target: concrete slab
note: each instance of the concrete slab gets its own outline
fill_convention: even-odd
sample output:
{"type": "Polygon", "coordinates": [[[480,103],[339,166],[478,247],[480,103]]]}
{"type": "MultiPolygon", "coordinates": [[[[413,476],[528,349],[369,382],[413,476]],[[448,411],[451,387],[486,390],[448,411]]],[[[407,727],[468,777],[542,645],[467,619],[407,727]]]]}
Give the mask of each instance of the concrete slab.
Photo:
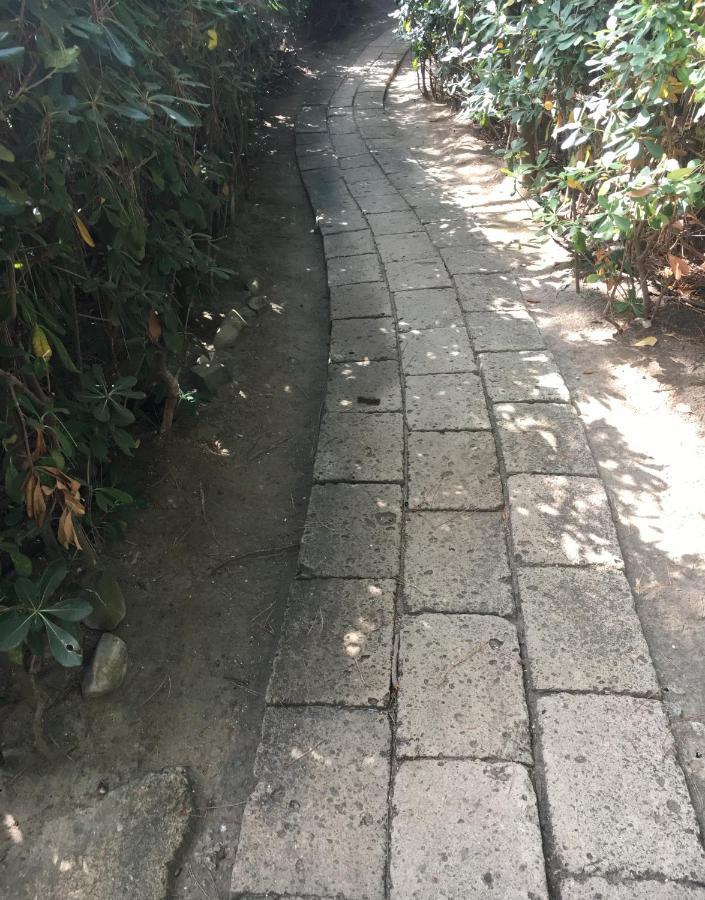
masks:
{"type": "Polygon", "coordinates": [[[355,256],[338,257],[328,260],[328,281],[331,286],[345,285],[379,281],[383,277],[377,254],[362,254],[355,256]]]}
{"type": "Polygon", "coordinates": [[[400,261],[435,261],[438,257],[438,253],[425,232],[411,232],[413,233],[394,235],[390,234],[378,236],[376,240],[380,256],[384,263],[400,261]]]}
{"type": "Polygon", "coordinates": [[[350,362],[364,360],[382,360],[397,359],[397,344],[393,318],[364,318],[334,320],[332,328],[330,347],[330,358],[333,363],[350,362]]]}
{"type": "Polygon", "coordinates": [[[521,292],[516,282],[511,274],[475,274],[456,275],[454,281],[456,285],[461,306],[467,312],[485,312],[524,308],[521,292]]]}
{"type": "Polygon", "coordinates": [[[368,209],[369,199],[361,206],[368,214],[369,225],[376,236],[419,232],[419,219],[406,207],[401,211],[391,211],[379,213],[373,213],[368,209]]]}
{"type": "Polygon", "coordinates": [[[623,562],[605,490],[600,480],[573,476],[515,475],[508,478],[510,522],[513,534],[515,557],[519,565],[598,565],[621,569],[623,562]]]}
{"type": "Polygon", "coordinates": [[[489,397],[493,402],[548,401],[569,401],[569,393],[552,355],[546,351],[522,351],[485,354],[480,355],[480,365],[489,397]]]}
{"type": "Polygon", "coordinates": [[[503,900],[548,900],[535,794],[526,770],[519,765],[455,760],[419,760],[402,763],[395,778],[391,843],[391,900],[436,900],[458,898],[465,900],[487,900],[491,897],[503,900]]]}
{"type": "Polygon", "coordinates": [[[493,510],[502,506],[502,493],[494,441],[490,432],[410,432],[408,440],[408,465],[409,509],[466,510],[493,510]]]}
{"type": "Polygon", "coordinates": [[[570,879],[562,881],[559,888],[559,900],[705,900],[705,887],[679,883],[656,881],[623,882],[598,878],[589,878],[583,882],[570,879]]]}
{"type": "Polygon", "coordinates": [[[257,785],[245,809],[232,881],[233,894],[276,894],[332,897],[342,894],[351,900],[384,900],[384,893],[390,736],[386,715],[373,711],[323,708],[294,709],[270,708],[265,713],[262,738],[255,765],[257,785]]]}
{"type": "Polygon", "coordinates": [[[440,288],[436,289],[399,292],[394,295],[394,301],[397,313],[399,330],[403,332],[441,327],[449,327],[462,328],[464,324],[454,289],[440,288]]]}
{"type": "Polygon", "coordinates": [[[470,373],[460,374],[440,374],[416,376],[406,376],[406,420],[410,430],[490,430],[490,423],[481,383],[478,375],[470,373]]]}
{"type": "Polygon", "coordinates": [[[641,876],[703,880],[705,876],[705,857],[683,774],[676,760],[673,740],[661,702],[630,697],[562,694],[538,698],[540,756],[546,785],[546,800],[556,863],[572,874],[641,876]]]}
{"type": "Polygon", "coordinates": [[[452,283],[445,269],[440,261],[431,261],[417,262],[408,261],[404,262],[389,262],[385,264],[385,269],[388,283],[391,291],[395,292],[415,289],[451,287],[452,283]]]}
{"type": "Polygon", "coordinates": [[[443,512],[410,512],[406,518],[405,535],[403,597],[408,612],[487,613],[510,616],[514,611],[504,526],[497,512],[443,512]]]}
{"type": "Polygon", "coordinates": [[[658,695],[659,687],[628,583],[622,573],[585,569],[551,568],[530,568],[519,571],[519,587],[531,684],[538,690],[614,691],[658,695]]]}
{"type": "Polygon", "coordinates": [[[535,350],[544,348],[543,338],[535,322],[525,310],[516,309],[491,312],[468,313],[465,318],[473,348],[478,352],[492,352],[514,350],[535,350]]]}
{"type": "Polygon", "coordinates": [[[394,578],[398,576],[402,494],[400,486],[385,484],[326,484],[313,486],[309,504],[300,553],[300,565],[304,571],[322,577],[394,578]]]}
{"type": "Polygon", "coordinates": [[[425,227],[436,247],[443,248],[450,248],[477,249],[477,244],[485,245],[482,235],[473,219],[465,219],[460,218],[428,223],[425,227]]]}
{"type": "Polygon", "coordinates": [[[352,412],[346,415],[327,413],[321,427],[314,469],[314,481],[403,482],[403,449],[404,445],[403,418],[401,413],[381,413],[374,415],[352,412]]]}
{"type": "Polygon", "coordinates": [[[400,411],[402,407],[401,389],[397,361],[379,361],[377,362],[360,362],[329,366],[326,405],[327,411],[376,413],[381,412],[400,411]]]}
{"type": "Polygon", "coordinates": [[[494,249],[491,245],[487,244],[484,248],[476,249],[459,248],[455,247],[447,248],[442,248],[440,252],[449,272],[453,275],[458,275],[468,273],[479,274],[502,273],[509,272],[512,267],[512,260],[507,254],[494,249]]]}
{"type": "Polygon", "coordinates": [[[477,372],[477,364],[465,329],[450,326],[420,331],[415,330],[399,333],[399,344],[403,369],[406,375],[445,374],[463,372],[477,372]]]}
{"type": "MultiPolygon", "coordinates": [[[[365,194],[358,193],[357,201],[364,214],[379,215],[402,212],[411,213],[409,205],[398,193],[381,195],[374,192],[369,192],[365,194]]],[[[394,220],[390,223],[385,223],[380,219],[375,222],[376,229],[375,234],[398,233],[394,230],[399,226],[399,220],[394,220]],[[384,230],[391,227],[391,231],[384,230]]],[[[412,230],[419,227],[418,219],[414,217],[411,221],[407,218],[406,223],[411,222],[411,228],[402,228],[402,230],[412,230]]]]}
{"type": "Polygon", "coordinates": [[[345,318],[358,318],[382,316],[391,316],[392,312],[389,292],[385,283],[380,281],[357,285],[335,286],[330,288],[330,314],[332,319],[345,318]]]}
{"type": "Polygon", "coordinates": [[[324,704],[383,707],[388,699],[393,639],[395,581],[315,579],[293,582],[282,628],[280,643],[267,693],[267,702],[271,704],[324,704]]]}
{"type": "Polygon", "coordinates": [[[529,719],[524,696],[521,661],[515,627],[504,619],[492,616],[423,614],[403,617],[400,642],[400,685],[397,714],[397,756],[402,757],[462,757],[487,758],[530,763],[529,719]]]}
{"type": "Polygon", "coordinates": [[[494,411],[498,429],[500,447],[507,474],[526,473],[565,474],[592,476],[597,475],[597,470],[580,421],[573,408],[567,404],[545,403],[496,404],[494,411]]]}
{"type": "Polygon", "coordinates": [[[327,259],[350,256],[375,253],[375,246],[371,231],[367,229],[359,231],[344,232],[339,234],[324,236],[324,243],[325,255],[327,259]]]}

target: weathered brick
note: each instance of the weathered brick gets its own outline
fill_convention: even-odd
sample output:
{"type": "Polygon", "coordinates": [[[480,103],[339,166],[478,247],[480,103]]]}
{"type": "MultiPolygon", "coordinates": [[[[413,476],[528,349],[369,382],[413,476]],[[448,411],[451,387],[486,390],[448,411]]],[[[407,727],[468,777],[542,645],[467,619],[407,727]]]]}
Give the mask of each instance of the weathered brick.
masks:
{"type": "Polygon", "coordinates": [[[406,377],[406,418],[408,426],[411,430],[490,430],[490,423],[483,391],[479,376],[471,373],[460,374],[438,374],[406,377]]]}
{"type": "Polygon", "coordinates": [[[391,318],[356,318],[335,320],[331,331],[330,360],[335,363],[368,359],[373,360],[397,359],[397,347],[394,323],[391,318]]]}
{"type": "Polygon", "coordinates": [[[544,403],[517,403],[513,404],[498,404],[494,408],[498,429],[499,442],[507,474],[526,473],[567,474],[591,476],[598,474],[580,420],[571,406],[567,404],[544,403]]]}
{"type": "Polygon", "coordinates": [[[415,330],[400,333],[399,340],[402,364],[405,374],[412,375],[445,374],[460,372],[477,372],[477,364],[467,334],[464,329],[450,326],[419,331],[415,330]]]}
{"type": "Polygon", "coordinates": [[[514,402],[539,400],[548,401],[569,401],[569,392],[552,356],[546,351],[521,351],[481,354],[480,364],[489,397],[494,402],[514,402]]]}
{"type": "Polygon", "coordinates": [[[503,504],[494,440],[490,432],[410,432],[408,440],[409,509],[433,509],[488,510],[497,509],[503,504]]]}
{"type": "Polygon", "coordinates": [[[400,411],[402,407],[401,387],[397,361],[359,362],[329,366],[326,406],[329,411],[346,412],[363,412],[373,414],[380,412],[400,411]]]}
{"type": "Polygon", "coordinates": [[[381,413],[374,415],[352,412],[346,415],[327,413],[321,427],[314,469],[314,480],[321,481],[401,482],[403,478],[403,421],[401,413],[381,413]]]}

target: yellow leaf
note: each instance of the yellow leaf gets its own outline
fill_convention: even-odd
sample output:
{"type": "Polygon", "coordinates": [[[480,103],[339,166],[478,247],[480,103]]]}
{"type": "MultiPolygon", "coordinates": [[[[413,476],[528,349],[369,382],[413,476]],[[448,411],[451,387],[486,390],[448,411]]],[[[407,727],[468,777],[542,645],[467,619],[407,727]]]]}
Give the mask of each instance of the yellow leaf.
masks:
{"type": "Polygon", "coordinates": [[[95,248],[95,243],[86,225],[77,213],[73,213],[76,226],[80,236],[86,245],[92,248],[95,248]]]}
{"type": "Polygon", "coordinates": [[[552,110],[554,106],[554,102],[550,99],[546,99],[543,103],[543,107],[548,111],[552,110]]]}
{"type": "Polygon", "coordinates": [[[52,350],[49,344],[46,334],[42,328],[38,325],[34,327],[32,334],[32,348],[35,356],[48,362],[51,358],[52,354],[52,350]]]}
{"type": "Polygon", "coordinates": [[[649,347],[654,346],[657,342],[657,338],[653,336],[648,336],[635,342],[632,346],[637,347],[649,347]]]}
{"type": "Polygon", "coordinates": [[[218,35],[216,29],[210,29],[207,31],[208,39],[208,49],[212,50],[216,48],[218,44],[218,35]]]}
{"type": "Polygon", "coordinates": [[[690,267],[686,259],[674,255],[669,253],[668,256],[669,265],[673,273],[675,281],[677,281],[690,273],[690,267]]]}
{"type": "Polygon", "coordinates": [[[582,183],[570,176],[567,179],[567,184],[569,188],[573,188],[582,191],[584,190],[582,183]]]}

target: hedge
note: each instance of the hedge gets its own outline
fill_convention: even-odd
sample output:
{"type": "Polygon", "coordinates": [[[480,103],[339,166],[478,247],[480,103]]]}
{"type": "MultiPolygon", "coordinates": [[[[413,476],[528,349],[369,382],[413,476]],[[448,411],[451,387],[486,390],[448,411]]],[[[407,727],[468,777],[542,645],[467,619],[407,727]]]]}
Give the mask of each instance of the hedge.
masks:
{"type": "Polygon", "coordinates": [[[400,0],[402,28],[409,37],[424,91],[453,100],[471,121],[498,129],[505,139],[507,170],[529,187],[540,207],[539,216],[548,230],[575,253],[590,282],[604,281],[614,311],[648,315],[664,294],[677,288],[685,295],[702,281],[699,270],[703,247],[699,217],[704,205],[702,159],[705,136],[705,4],[700,0],[622,0],[613,3],[589,0],[400,0]]]}
{"type": "Polygon", "coordinates": [[[135,404],[140,401],[167,430],[177,405],[186,400],[177,378],[187,352],[188,319],[195,297],[202,301],[229,272],[219,265],[213,243],[236,213],[235,190],[257,89],[277,65],[285,30],[308,11],[309,0],[121,0],[112,4],[75,0],[0,0],[0,261],[3,269],[0,299],[0,432],[4,486],[0,503],[0,558],[2,565],[0,612],[0,651],[26,647],[39,657],[47,635],[51,651],[65,666],[81,663],[78,623],[91,608],[62,582],[67,576],[66,553],[90,555],[134,500],[120,476],[135,447],[135,404]]]}

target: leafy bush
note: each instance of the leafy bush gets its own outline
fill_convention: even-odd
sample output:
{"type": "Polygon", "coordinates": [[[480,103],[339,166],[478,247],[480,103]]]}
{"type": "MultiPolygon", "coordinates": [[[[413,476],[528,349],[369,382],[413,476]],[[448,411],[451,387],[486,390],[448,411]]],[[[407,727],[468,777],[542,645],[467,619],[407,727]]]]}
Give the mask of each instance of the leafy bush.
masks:
{"type": "Polygon", "coordinates": [[[0,260],[3,270],[0,297],[0,433],[4,486],[0,508],[0,551],[4,586],[0,609],[3,648],[47,630],[53,655],[66,664],[54,618],[73,621],[64,607],[42,605],[50,593],[44,580],[31,580],[36,552],[56,557],[61,549],[87,552],[132,497],[121,482],[116,461],[134,453],[135,405],[149,395],[167,429],[180,398],[178,371],[185,361],[187,325],[191,307],[229,273],[218,264],[213,243],[235,211],[235,188],[257,88],[277,64],[283,31],[308,8],[306,0],[130,0],[100,4],[79,0],[0,0],[0,260]]]}
{"type": "Polygon", "coordinates": [[[455,100],[472,121],[505,129],[509,170],[533,190],[546,226],[577,254],[593,261],[589,281],[604,281],[617,311],[649,312],[650,280],[660,282],[662,292],[691,273],[703,256],[698,216],[704,204],[702,158],[705,141],[705,4],[700,0],[619,0],[610,3],[591,0],[484,0],[400,0],[401,22],[411,41],[424,89],[455,100]]]}

